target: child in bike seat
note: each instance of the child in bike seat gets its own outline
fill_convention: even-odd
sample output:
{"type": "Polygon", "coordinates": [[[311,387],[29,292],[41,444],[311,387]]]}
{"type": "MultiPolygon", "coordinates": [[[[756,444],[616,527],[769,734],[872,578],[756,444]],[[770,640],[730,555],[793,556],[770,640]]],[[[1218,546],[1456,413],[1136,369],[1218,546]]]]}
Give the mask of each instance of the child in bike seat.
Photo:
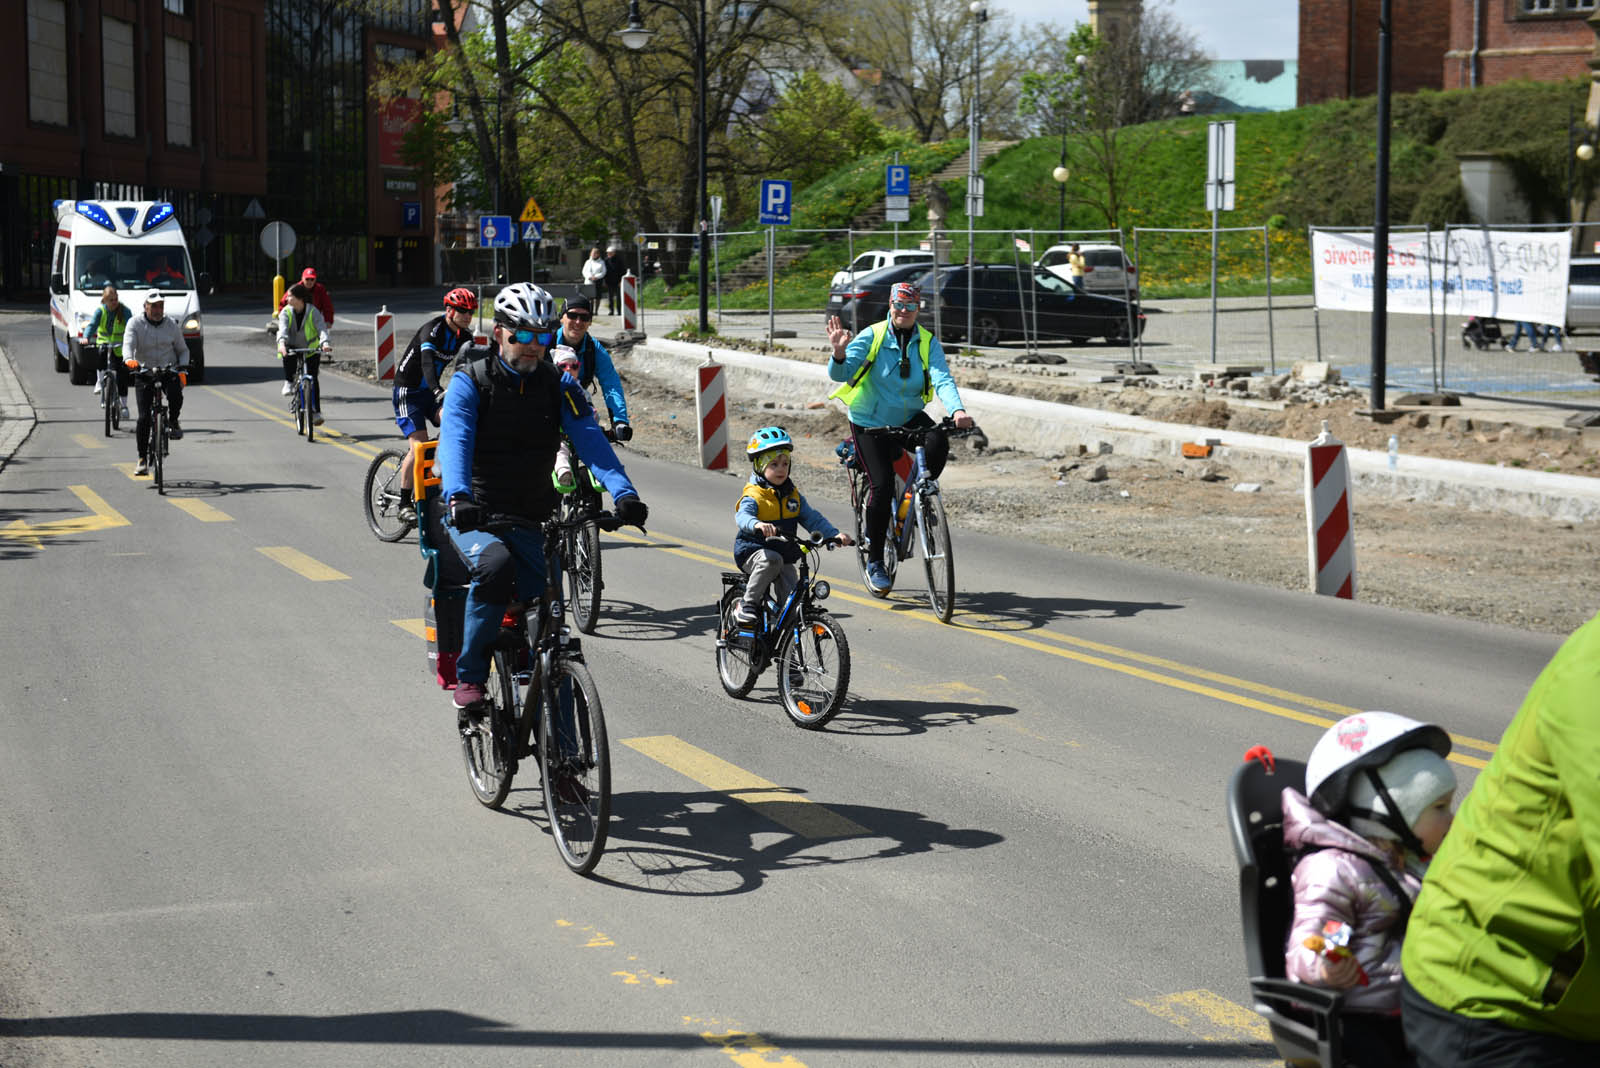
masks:
{"type": "Polygon", "coordinates": [[[1379,710],[1346,717],[1329,728],[1315,746],[1306,767],[1306,793],[1287,787],[1282,793],[1284,847],[1291,861],[1294,911],[1285,949],[1286,976],[1293,981],[1346,991],[1342,1017],[1345,1061],[1364,1066],[1414,1065],[1401,1029],[1401,948],[1407,922],[1427,864],[1451,826],[1455,776],[1445,758],[1452,744],[1443,728],[1379,710]]]}
{"type": "Polygon", "coordinates": [[[747,444],[747,454],[754,468],[736,507],[735,563],[749,575],[741,602],[734,610],[734,619],[743,625],[756,622],[761,598],[776,579],[780,583],[774,591],[780,603],[787,597],[798,578],[794,565],[802,551],[792,542],[765,542],[766,538],[795,537],[799,525],[850,546],[854,539],[840,531],[808,503],[789,477],[793,447],[791,437],[781,427],[771,426],[758,429],[747,444]]]}
{"type": "MultiPolygon", "coordinates": [[[[570,444],[564,435],[558,447],[552,478],[555,487],[561,494],[570,494],[576,487],[570,444]]],[[[576,353],[570,346],[556,345],[551,349],[551,358],[558,370],[572,379],[573,383],[578,383],[581,365],[576,353]]]]}

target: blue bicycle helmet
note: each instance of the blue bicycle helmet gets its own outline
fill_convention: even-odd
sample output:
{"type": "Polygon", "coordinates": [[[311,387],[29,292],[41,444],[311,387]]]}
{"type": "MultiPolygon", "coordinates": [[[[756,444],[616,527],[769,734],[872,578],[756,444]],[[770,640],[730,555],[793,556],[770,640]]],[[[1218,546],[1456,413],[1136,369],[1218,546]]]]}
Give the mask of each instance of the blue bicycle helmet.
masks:
{"type": "Polygon", "coordinates": [[[793,444],[791,438],[783,428],[776,426],[758,428],[749,441],[747,447],[747,454],[756,470],[760,470],[767,463],[763,458],[768,453],[775,451],[793,452],[793,444]]]}

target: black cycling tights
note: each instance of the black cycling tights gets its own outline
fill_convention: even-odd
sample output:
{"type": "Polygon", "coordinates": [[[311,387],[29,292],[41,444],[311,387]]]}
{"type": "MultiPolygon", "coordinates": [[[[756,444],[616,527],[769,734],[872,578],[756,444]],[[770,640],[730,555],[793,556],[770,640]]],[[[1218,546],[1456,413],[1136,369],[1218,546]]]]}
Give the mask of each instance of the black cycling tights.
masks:
{"type": "MultiPolygon", "coordinates": [[[[852,423],[851,428],[857,456],[866,473],[869,485],[865,533],[869,560],[881,562],[884,536],[894,502],[894,463],[902,451],[898,444],[852,423]]],[[[928,474],[936,478],[944,469],[949,453],[948,438],[925,412],[919,411],[903,425],[912,428],[928,428],[923,438],[928,474]]]]}

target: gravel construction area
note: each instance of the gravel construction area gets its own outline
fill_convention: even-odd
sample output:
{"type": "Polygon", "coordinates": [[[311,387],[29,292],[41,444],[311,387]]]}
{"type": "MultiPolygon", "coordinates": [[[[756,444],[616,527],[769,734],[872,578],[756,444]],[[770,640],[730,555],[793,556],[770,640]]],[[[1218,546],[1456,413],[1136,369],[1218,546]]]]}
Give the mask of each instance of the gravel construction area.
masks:
{"type": "MultiPolygon", "coordinates": [[[[1308,589],[1306,520],[1302,482],[1232,470],[1212,460],[1137,460],[1112,454],[1043,456],[1016,451],[996,440],[981,454],[957,440],[942,481],[948,515],[960,527],[1195,573],[1293,590],[1308,589]]],[[[1398,497],[1381,497],[1357,487],[1353,492],[1358,600],[1550,633],[1569,633],[1600,610],[1600,526],[1465,510],[1398,497]]],[[[1405,453],[1570,473],[1600,475],[1600,454],[1591,438],[1562,427],[1539,428],[1449,415],[1449,408],[1415,412],[1385,426],[1358,415],[1368,398],[1336,383],[1305,388],[1289,381],[1254,378],[1237,386],[1201,391],[1167,380],[1147,389],[1069,382],[1035,367],[961,358],[953,369],[959,385],[1141,415],[1151,419],[1311,441],[1325,419],[1334,434],[1351,446],[1382,450],[1393,433],[1405,453]]],[[[814,398],[743,398],[729,394],[730,516],[737,493],[733,477],[744,478],[743,443],[759,425],[783,424],[797,441],[795,479],[808,492],[836,500],[848,499],[848,483],[832,451],[847,430],[843,412],[814,398]]],[[[666,382],[637,372],[620,352],[617,359],[636,433],[629,450],[674,462],[698,464],[694,401],[689,382],[666,382]]],[[[784,356],[821,363],[825,352],[792,351],[784,356]]],[[[338,368],[370,377],[371,362],[338,368]]],[[[828,515],[837,525],[849,527],[849,515],[828,515]]]]}

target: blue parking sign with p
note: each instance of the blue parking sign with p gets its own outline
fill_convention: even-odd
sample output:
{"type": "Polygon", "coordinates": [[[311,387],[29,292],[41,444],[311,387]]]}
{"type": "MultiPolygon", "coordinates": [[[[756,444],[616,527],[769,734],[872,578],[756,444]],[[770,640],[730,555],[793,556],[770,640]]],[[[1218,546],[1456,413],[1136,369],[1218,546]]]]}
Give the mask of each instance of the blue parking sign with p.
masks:
{"type": "Polygon", "coordinates": [[[762,225],[791,225],[792,184],[789,180],[763,179],[761,183],[759,205],[760,213],[758,222],[762,225]]]}
{"type": "Polygon", "coordinates": [[[886,167],[886,196],[908,196],[910,192],[910,183],[909,166],[900,164],[891,164],[886,167]]]}

